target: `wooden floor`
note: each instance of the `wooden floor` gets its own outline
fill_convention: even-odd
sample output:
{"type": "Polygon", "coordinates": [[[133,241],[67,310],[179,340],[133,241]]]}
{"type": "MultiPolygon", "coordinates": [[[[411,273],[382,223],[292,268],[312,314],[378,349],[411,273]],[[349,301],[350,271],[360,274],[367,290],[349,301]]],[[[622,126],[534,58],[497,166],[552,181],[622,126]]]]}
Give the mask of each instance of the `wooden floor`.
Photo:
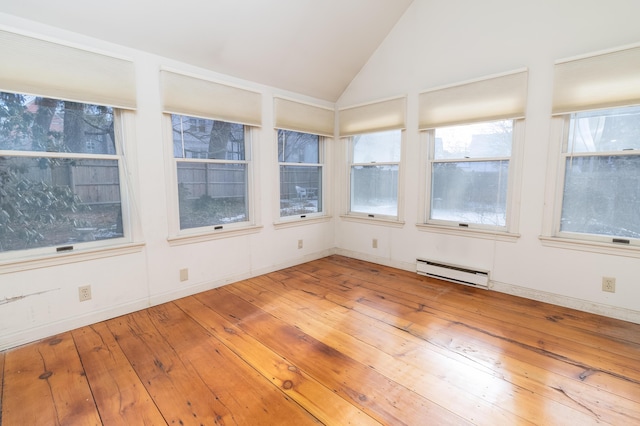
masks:
{"type": "Polygon", "coordinates": [[[411,273],[338,256],[330,257],[258,277],[59,335],[0,354],[1,425],[153,425],[301,425],[314,424],[341,425],[421,425],[468,424],[501,425],[537,424],[541,425],[640,424],[640,325],[619,321],[489,291],[429,279],[411,273]]]}

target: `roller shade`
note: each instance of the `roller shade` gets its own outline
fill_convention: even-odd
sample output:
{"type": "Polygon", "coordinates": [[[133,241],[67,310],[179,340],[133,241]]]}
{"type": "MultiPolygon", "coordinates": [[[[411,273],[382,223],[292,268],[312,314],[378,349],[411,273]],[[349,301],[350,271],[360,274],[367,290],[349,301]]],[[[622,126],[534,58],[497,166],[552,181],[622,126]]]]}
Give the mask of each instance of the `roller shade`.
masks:
{"type": "Polygon", "coordinates": [[[333,137],[334,132],[335,114],[334,110],[317,106],[302,103],[280,98],[274,98],[275,122],[275,127],[279,129],[291,130],[324,136],[333,137]]]}
{"type": "Polygon", "coordinates": [[[260,126],[262,113],[261,94],[243,89],[168,71],[162,70],[160,74],[164,112],[214,119],[256,126],[260,126]]]}
{"type": "Polygon", "coordinates": [[[559,62],[554,66],[554,85],[552,114],[556,115],[585,110],[640,104],[640,47],[631,48],[583,58],[559,62]]]}
{"type": "Polygon", "coordinates": [[[339,110],[339,126],[340,136],[350,136],[358,134],[405,128],[406,112],[406,97],[397,98],[353,107],[344,108],[339,110]]]}
{"type": "Polygon", "coordinates": [[[425,92],[419,94],[419,126],[421,130],[452,125],[512,118],[522,118],[525,114],[528,72],[524,70],[507,74],[425,92]]]}
{"type": "Polygon", "coordinates": [[[136,109],[135,65],[129,61],[6,31],[0,30],[0,57],[2,61],[0,68],[0,90],[4,91],[29,94],[59,99],[112,106],[127,109],[136,109]]]}

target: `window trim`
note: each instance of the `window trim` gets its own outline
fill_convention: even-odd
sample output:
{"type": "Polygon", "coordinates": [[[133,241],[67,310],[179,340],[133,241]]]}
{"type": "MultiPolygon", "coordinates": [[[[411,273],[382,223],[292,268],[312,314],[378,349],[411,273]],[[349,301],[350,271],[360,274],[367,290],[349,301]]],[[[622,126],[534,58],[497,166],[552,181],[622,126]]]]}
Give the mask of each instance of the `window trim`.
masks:
{"type": "MultiPolygon", "coordinates": [[[[509,163],[506,204],[506,215],[505,226],[494,226],[468,223],[467,226],[460,226],[460,222],[435,219],[430,219],[432,166],[434,161],[435,137],[435,129],[429,129],[421,131],[420,140],[422,164],[420,176],[420,185],[419,216],[422,222],[415,225],[420,231],[431,231],[440,233],[511,242],[515,242],[520,236],[519,231],[520,202],[522,175],[523,150],[525,134],[525,118],[512,118],[499,120],[513,120],[511,155],[508,159],[509,163]]],[[[490,158],[484,158],[477,161],[488,161],[507,158],[505,157],[494,157],[490,158]]],[[[452,160],[448,159],[444,161],[455,162],[474,159],[452,160]]],[[[498,120],[486,120],[489,122],[498,120]]]]}
{"type": "MultiPolygon", "coordinates": [[[[167,156],[166,167],[169,171],[166,175],[167,210],[169,230],[167,240],[172,245],[180,245],[231,237],[258,232],[263,227],[257,222],[258,212],[258,203],[255,194],[260,192],[255,179],[257,164],[253,157],[253,148],[255,137],[257,133],[254,126],[242,123],[245,131],[245,160],[223,160],[189,159],[175,158],[173,150],[173,136],[172,113],[163,113],[163,125],[167,156]],[[222,164],[235,164],[242,163],[247,165],[247,212],[248,220],[221,225],[212,225],[182,229],[180,227],[178,184],[177,166],[178,162],[198,162],[222,164]]],[[[204,118],[208,120],[226,121],[214,118],[199,117],[175,113],[188,118],[204,118]]]]}
{"type": "MultiPolygon", "coordinates": [[[[572,155],[568,150],[568,140],[571,116],[570,112],[565,114],[552,116],[550,131],[550,144],[547,176],[549,177],[546,184],[545,193],[545,208],[543,214],[543,228],[539,239],[544,246],[555,247],[606,254],[620,255],[630,257],[640,257],[640,238],[632,238],[618,237],[624,240],[630,240],[629,244],[621,244],[614,241],[616,237],[576,232],[560,231],[566,168],[566,159],[572,155]]],[[[572,154],[576,156],[610,156],[612,152],[602,152],[572,154]]],[[[616,151],[614,155],[628,155],[616,151]]]]}
{"type": "Polygon", "coordinates": [[[346,157],[346,192],[344,213],[340,215],[344,220],[356,221],[364,223],[372,223],[387,224],[393,226],[404,226],[404,169],[403,165],[406,164],[406,150],[405,146],[406,142],[406,129],[393,128],[355,134],[341,138],[345,141],[346,157]],[[385,165],[398,165],[397,211],[397,215],[389,215],[361,212],[355,212],[351,210],[351,204],[352,184],[351,186],[352,168],[355,166],[372,166],[385,165]],[[400,131],[400,159],[396,162],[353,163],[353,159],[354,137],[362,134],[391,132],[389,131],[400,131]]]}
{"type": "Polygon", "coordinates": [[[142,234],[138,211],[134,201],[138,186],[137,176],[129,172],[133,164],[136,164],[136,155],[131,142],[127,145],[124,141],[133,141],[135,136],[135,111],[112,107],[114,116],[114,129],[116,154],[92,154],[37,151],[0,151],[0,155],[12,157],[35,158],[45,157],[52,158],[97,159],[115,160],[118,164],[118,170],[123,232],[123,237],[114,238],[92,241],[86,241],[68,244],[0,252],[0,274],[34,268],[62,265],[77,262],[79,258],[95,259],[139,251],[145,243],[139,239],[142,234]],[[68,250],[58,251],[58,248],[73,247],[68,250]]]}
{"type": "Polygon", "coordinates": [[[325,195],[328,181],[327,172],[327,137],[319,134],[297,130],[275,128],[274,130],[276,145],[276,155],[278,152],[278,134],[279,130],[310,134],[318,137],[319,146],[318,159],[319,163],[300,163],[280,162],[279,156],[276,162],[276,171],[278,191],[274,191],[275,203],[275,215],[274,226],[282,228],[284,227],[293,226],[293,222],[307,223],[316,222],[324,222],[324,219],[329,217],[326,204],[328,197],[325,195]],[[322,172],[321,185],[322,210],[318,212],[285,216],[281,216],[280,199],[281,178],[280,171],[280,166],[291,166],[320,167],[322,172]]]}

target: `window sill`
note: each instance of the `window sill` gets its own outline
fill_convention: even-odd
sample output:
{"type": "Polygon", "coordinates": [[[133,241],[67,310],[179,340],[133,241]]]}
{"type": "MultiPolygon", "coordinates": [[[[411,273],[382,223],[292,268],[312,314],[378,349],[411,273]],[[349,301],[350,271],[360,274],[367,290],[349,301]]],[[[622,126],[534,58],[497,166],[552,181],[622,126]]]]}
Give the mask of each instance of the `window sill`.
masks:
{"type": "Polygon", "coordinates": [[[171,246],[175,246],[198,243],[203,242],[251,234],[259,232],[262,228],[262,226],[254,226],[256,225],[232,229],[225,229],[214,231],[210,231],[203,233],[179,235],[177,236],[167,238],[167,240],[171,246]]]}
{"type": "Polygon", "coordinates": [[[419,231],[432,232],[443,234],[460,236],[484,239],[507,242],[515,242],[520,238],[520,234],[512,233],[501,231],[495,231],[479,229],[467,228],[462,229],[453,227],[429,224],[415,224],[419,231]]]}
{"type": "Polygon", "coordinates": [[[317,217],[310,217],[304,218],[296,217],[288,220],[284,220],[278,221],[273,224],[275,229],[280,229],[300,226],[304,226],[313,224],[324,223],[328,222],[333,218],[330,216],[319,216],[317,217]]]}
{"type": "Polygon", "coordinates": [[[394,219],[379,217],[358,216],[353,215],[341,215],[340,218],[345,221],[363,223],[384,226],[388,226],[400,228],[405,226],[405,222],[394,219]]]}
{"type": "Polygon", "coordinates": [[[640,247],[636,245],[622,245],[613,243],[599,242],[585,240],[571,239],[558,237],[540,236],[538,237],[544,246],[589,252],[602,254],[640,258],[640,247]]]}
{"type": "Polygon", "coordinates": [[[30,258],[23,258],[4,261],[0,261],[0,275],[4,274],[57,266],[79,262],[137,253],[141,252],[146,243],[137,242],[139,243],[128,243],[115,246],[95,248],[45,255],[34,256],[30,258]]]}

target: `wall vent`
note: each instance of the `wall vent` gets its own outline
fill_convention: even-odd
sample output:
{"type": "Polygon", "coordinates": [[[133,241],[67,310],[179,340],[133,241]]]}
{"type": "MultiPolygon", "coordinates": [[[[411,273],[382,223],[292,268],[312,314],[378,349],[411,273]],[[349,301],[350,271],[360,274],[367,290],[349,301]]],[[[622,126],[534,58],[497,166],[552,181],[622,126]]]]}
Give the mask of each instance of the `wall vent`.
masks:
{"type": "Polygon", "coordinates": [[[426,276],[481,288],[488,288],[489,280],[489,271],[476,269],[463,266],[417,258],[417,273],[426,276]]]}

